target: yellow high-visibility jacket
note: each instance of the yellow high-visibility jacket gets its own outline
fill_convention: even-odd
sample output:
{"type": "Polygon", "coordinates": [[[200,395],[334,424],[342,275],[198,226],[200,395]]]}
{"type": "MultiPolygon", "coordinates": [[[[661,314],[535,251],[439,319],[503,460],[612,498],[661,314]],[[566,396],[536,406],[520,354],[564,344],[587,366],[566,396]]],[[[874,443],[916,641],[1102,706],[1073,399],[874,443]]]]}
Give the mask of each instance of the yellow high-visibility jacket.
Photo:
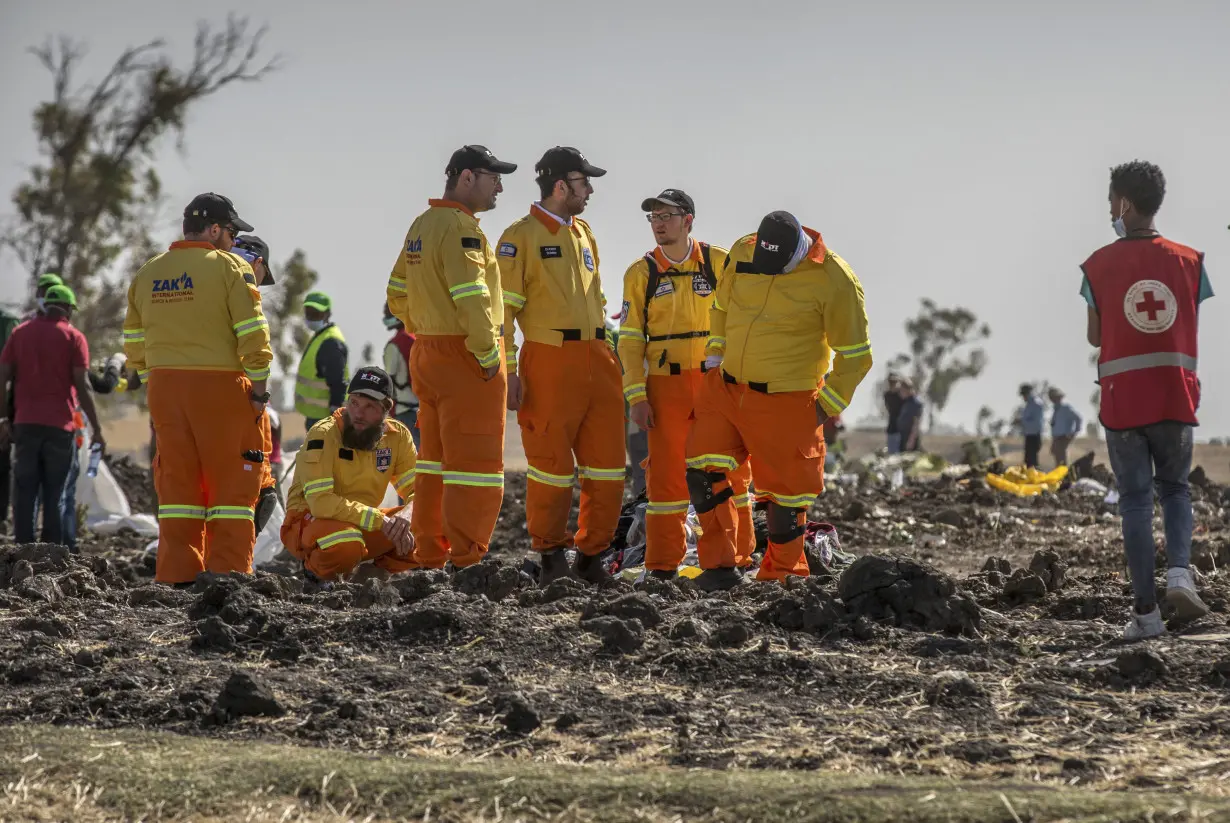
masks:
{"type": "Polygon", "coordinates": [[[368,532],[381,527],[384,518],[379,508],[388,486],[392,484],[402,498],[409,500],[413,497],[417,455],[410,432],[402,423],[392,418],[386,419],[384,433],[373,450],[345,449],[342,444],[342,409],[311,427],[296,460],[295,476],[287,500],[287,512],[310,512],[314,518],[346,522],[368,532]]]}
{"type": "Polygon", "coordinates": [[[565,339],[605,339],[605,299],[601,289],[597,243],[588,224],[579,218],[573,218],[570,225],[564,225],[535,203],[529,214],[513,223],[501,237],[497,253],[504,290],[504,337],[508,374],[515,374],[517,348],[514,338],[514,320],[520,325],[525,340],[560,346],[565,339]],[[578,336],[566,338],[559,329],[566,329],[578,336]]]}
{"type": "Polygon", "coordinates": [[[504,313],[499,267],[494,254],[473,213],[458,202],[429,199],[429,208],[412,223],[387,285],[387,300],[392,314],[403,322],[408,333],[427,335],[465,335],[467,348],[485,369],[499,363],[499,342],[504,313]]]}
{"type": "Polygon", "coordinates": [[[663,375],[702,367],[710,331],[710,312],[718,284],[724,272],[727,250],[693,240],[691,252],[684,263],[675,266],[667,259],[660,248],[656,248],[631,265],[625,274],[618,351],[624,374],[623,381],[625,398],[630,405],[646,400],[646,374],[663,375]],[[651,263],[659,273],[653,295],[648,294],[651,263]]]}
{"type": "Polygon", "coordinates": [[[130,366],[143,378],[154,368],[201,370],[242,371],[252,380],[268,379],[272,357],[268,324],[264,316],[252,268],[244,259],[199,241],[177,241],[165,252],[149,260],[134,277],[128,291],[128,307],[123,329],[124,350],[130,366]]]}
{"type": "Polygon", "coordinates": [[[790,273],[770,275],[739,272],[739,264],[750,264],[756,240],[755,235],[746,236],[732,246],[711,314],[711,333],[706,352],[723,355],[722,369],[738,382],[757,385],[769,393],[818,389],[823,408],[832,416],[846,410],[855,390],[872,366],[872,351],[861,283],[845,261],[827,248],[817,231],[805,229],[815,242],[805,258],[790,273]]]}

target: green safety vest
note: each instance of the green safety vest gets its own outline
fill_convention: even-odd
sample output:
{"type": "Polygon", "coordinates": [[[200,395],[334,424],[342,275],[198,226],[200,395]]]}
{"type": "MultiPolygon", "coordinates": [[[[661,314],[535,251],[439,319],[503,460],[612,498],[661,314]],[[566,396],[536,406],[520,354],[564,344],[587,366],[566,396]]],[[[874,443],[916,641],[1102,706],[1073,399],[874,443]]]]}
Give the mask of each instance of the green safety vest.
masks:
{"type": "MultiPolygon", "coordinates": [[[[336,325],[331,324],[314,335],[304,352],[298,368],[295,392],[295,409],[307,419],[312,420],[322,419],[331,415],[329,387],[325,380],[318,376],[316,360],[320,346],[327,340],[335,339],[344,344],[345,340],[341,331],[336,325]]],[[[350,378],[348,363],[344,368],[343,380],[348,383],[350,378]]]]}

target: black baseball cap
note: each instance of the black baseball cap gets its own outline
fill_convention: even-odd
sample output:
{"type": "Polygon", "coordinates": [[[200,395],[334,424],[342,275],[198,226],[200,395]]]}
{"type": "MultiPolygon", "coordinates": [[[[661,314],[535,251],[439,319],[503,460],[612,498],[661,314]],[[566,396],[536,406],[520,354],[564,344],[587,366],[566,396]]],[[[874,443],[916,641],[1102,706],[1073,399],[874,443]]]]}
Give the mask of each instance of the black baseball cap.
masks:
{"type": "Polygon", "coordinates": [[[607,171],[592,165],[577,148],[558,146],[547,151],[535,167],[540,176],[555,177],[561,177],[571,172],[579,172],[589,177],[603,177],[607,171]]]}
{"type": "Polygon", "coordinates": [[[198,217],[203,218],[210,224],[217,223],[223,225],[230,225],[242,232],[250,232],[254,230],[252,226],[240,218],[232,202],[229,198],[212,192],[208,192],[195,197],[185,209],[183,217],[198,217]]]}
{"type": "Polygon", "coordinates": [[[756,237],[756,246],[753,253],[752,265],[755,272],[763,274],[779,274],[785,271],[786,267],[794,256],[802,233],[802,226],[793,215],[785,211],[776,211],[766,215],[761,221],[756,237]]]}
{"type": "Polygon", "coordinates": [[[678,189],[666,189],[657,196],[645,199],[640,206],[644,212],[652,211],[655,203],[663,203],[681,209],[684,214],[695,215],[695,208],[693,199],[683,191],[678,189]]]}
{"type": "Polygon", "coordinates": [[[446,168],[446,174],[453,175],[465,170],[484,170],[500,174],[509,174],[515,172],[518,164],[501,161],[496,158],[492,152],[482,145],[473,144],[464,146],[453,153],[446,168]]]}
{"type": "Polygon", "coordinates": [[[392,382],[387,372],[377,367],[366,366],[359,369],[352,378],[348,388],[348,394],[356,394],[368,397],[382,402],[387,399],[394,399],[394,392],[392,382]]]}
{"type": "Polygon", "coordinates": [[[257,258],[263,259],[266,272],[265,281],[257,285],[273,285],[275,281],[271,268],[269,247],[262,239],[254,235],[242,235],[234,239],[232,252],[238,253],[250,263],[254,263],[257,258]]]}

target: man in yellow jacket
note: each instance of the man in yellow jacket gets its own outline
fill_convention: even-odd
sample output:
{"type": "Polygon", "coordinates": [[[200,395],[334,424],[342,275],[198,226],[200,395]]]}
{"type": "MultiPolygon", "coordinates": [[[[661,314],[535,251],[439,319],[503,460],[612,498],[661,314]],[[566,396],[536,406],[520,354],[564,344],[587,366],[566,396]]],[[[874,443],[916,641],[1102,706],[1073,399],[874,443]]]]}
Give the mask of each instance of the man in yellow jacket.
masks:
{"type": "Polygon", "coordinates": [[[413,526],[416,542],[415,560],[425,568],[441,568],[448,559],[456,569],[479,563],[488,548],[503,500],[503,450],[507,388],[501,344],[503,312],[500,272],[495,253],[479,226],[477,214],[494,208],[502,186],[502,175],[514,172],[517,165],[500,161],[482,145],[467,145],[453,153],[447,166],[444,198],[429,200],[429,208],[414,220],[389,278],[386,297],[390,311],[416,338],[410,353],[410,376],[419,400],[418,423],[422,453],[413,526]]]}
{"type": "Polygon", "coordinates": [[[307,579],[325,583],[347,573],[364,560],[373,560],[375,565],[394,573],[416,567],[411,559],[414,543],[410,524],[416,472],[416,452],[408,428],[388,414],[393,408],[393,385],[387,373],[376,367],[359,368],[351,382],[344,407],[318,423],[307,433],[305,444],[297,459],[295,476],[288,498],[286,519],[280,532],[285,548],[303,561],[307,579]],[[391,484],[406,504],[385,509],[378,508],[391,484]]]}
{"type": "MultiPolygon", "coordinates": [[[[691,238],[696,206],[692,198],[680,189],[667,189],[642,203],[658,246],[631,265],[625,275],[618,349],[624,373],[623,384],[631,420],[648,435],[646,535],[646,568],[650,577],[673,579],[686,554],[685,520],[690,505],[685,470],[685,450],[701,385],[713,298],[726,262],[727,250],[691,238]]],[[[755,543],[748,494],[749,469],[746,463],[730,476],[737,513],[736,521],[722,525],[731,531],[737,550],[737,565],[748,565],[755,543]]]]}
{"type": "Polygon", "coordinates": [[[253,518],[262,478],[263,441],[260,423],[269,397],[266,387],[272,357],[268,327],[251,265],[230,252],[236,236],[253,228],[239,218],[230,200],[213,192],[197,196],[184,210],[183,239],[144,265],[131,282],[123,335],[128,364],[148,387],[148,403],[159,449],[154,468],[159,504],[159,537],[156,580],[172,584],[190,584],[199,572],[250,572],[255,538],[253,518]]]}
{"type": "Polygon", "coordinates": [[[508,409],[517,410],[528,465],[526,513],[533,550],[541,554],[542,584],[572,573],[564,550],[574,544],[578,552],[576,574],[595,584],[609,577],[598,558],[610,545],[620,516],[625,468],[620,367],[605,340],[605,300],[600,286],[598,247],[588,224],[580,218],[593,191],[590,180],[605,174],[573,147],[556,147],[547,152],[535,167],[542,200],[532,205],[529,214],[512,224],[501,238],[498,251],[505,303],[504,337],[508,375],[508,409]],[[574,477],[580,475],[581,495],[577,535],[567,533],[574,477]],[[514,338],[514,321],[519,324],[526,343],[519,356],[514,338]]]}
{"type": "Polygon", "coordinates": [[[687,449],[687,484],[703,528],[702,573],[696,580],[702,589],[727,589],[739,583],[735,548],[726,525],[734,521],[734,494],[729,475],[750,455],[757,500],[767,500],[769,543],[757,578],[764,581],[809,573],[803,550],[807,510],[823,490],[825,446],[823,424],[830,415],[842,414],[873,363],[862,286],[845,261],[829,250],[818,232],[802,226],[793,215],[779,210],[764,217],[757,233],[739,240],[731,250],[712,310],[706,361],[708,369],[687,449]]]}

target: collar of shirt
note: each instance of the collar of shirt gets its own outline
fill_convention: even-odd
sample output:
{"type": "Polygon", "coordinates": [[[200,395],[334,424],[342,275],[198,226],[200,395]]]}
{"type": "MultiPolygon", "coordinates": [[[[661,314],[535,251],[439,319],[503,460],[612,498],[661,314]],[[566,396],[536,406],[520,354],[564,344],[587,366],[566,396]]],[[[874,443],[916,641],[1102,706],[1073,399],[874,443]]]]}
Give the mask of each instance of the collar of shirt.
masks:
{"type": "Polygon", "coordinates": [[[469,208],[462,204],[455,201],[444,199],[429,199],[427,204],[431,207],[446,208],[452,208],[463,212],[477,221],[479,219],[469,208]]]}
{"type": "Polygon", "coordinates": [[[168,249],[175,250],[179,249],[200,248],[212,251],[219,250],[211,243],[204,241],[199,241],[179,240],[171,243],[168,249]]]}
{"type": "Polygon", "coordinates": [[[802,231],[813,240],[811,247],[807,253],[806,258],[818,263],[823,263],[828,251],[826,246],[819,232],[813,229],[803,226],[802,231]]]}
{"type": "Polygon", "coordinates": [[[567,227],[571,228],[575,226],[574,220],[570,217],[565,219],[545,209],[538,201],[531,204],[531,214],[536,218],[553,233],[557,233],[561,227],[567,227]]]}
{"type": "Polygon", "coordinates": [[[673,261],[668,257],[660,246],[656,246],[651,254],[661,271],[667,271],[679,266],[686,264],[690,261],[699,264],[703,261],[699,245],[694,239],[690,239],[691,246],[688,253],[682,261],[677,262],[673,261]]]}

